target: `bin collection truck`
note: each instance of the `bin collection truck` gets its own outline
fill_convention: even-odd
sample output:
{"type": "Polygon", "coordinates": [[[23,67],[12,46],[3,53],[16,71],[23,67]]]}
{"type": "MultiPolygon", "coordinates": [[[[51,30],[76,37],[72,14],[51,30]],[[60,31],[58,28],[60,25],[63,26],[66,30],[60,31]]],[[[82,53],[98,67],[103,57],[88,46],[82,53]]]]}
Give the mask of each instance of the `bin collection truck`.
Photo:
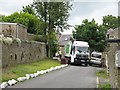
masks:
{"type": "Polygon", "coordinates": [[[77,64],[81,64],[79,65],[84,64],[85,64],[86,67],[88,65],[90,60],[89,59],[89,51],[88,50],[89,46],[87,42],[83,41],[72,41],[74,42],[71,41],[69,42],[65,45],[65,59],[67,59],[71,65],[72,63],[77,64]]]}

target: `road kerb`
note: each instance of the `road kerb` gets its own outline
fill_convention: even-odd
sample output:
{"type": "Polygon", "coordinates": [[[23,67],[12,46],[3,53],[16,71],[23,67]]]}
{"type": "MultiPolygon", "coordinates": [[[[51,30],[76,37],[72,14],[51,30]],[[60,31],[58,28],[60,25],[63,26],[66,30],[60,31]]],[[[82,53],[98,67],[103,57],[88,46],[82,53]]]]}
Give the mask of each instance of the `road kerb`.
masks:
{"type": "MultiPolygon", "coordinates": [[[[8,82],[4,82],[0,85],[0,89],[5,88],[9,86],[11,86],[17,84],[17,82],[22,82],[26,80],[28,80],[26,76],[24,77],[20,77],[16,78],[19,79],[17,81],[15,80],[14,79],[10,80],[9,79],[10,83],[9,85],[8,82]],[[12,81],[14,80],[14,82],[12,81]],[[15,83],[15,81],[16,81],[16,82],[15,83]]],[[[68,64],[66,64],[62,65],[53,67],[50,68],[50,73],[52,71],[59,70],[60,69],[68,66],[68,64]],[[56,68],[55,69],[55,67],[56,67],[56,68]]],[[[32,78],[34,78],[40,75],[38,74],[37,76],[33,75],[38,73],[34,73],[32,74],[28,74],[30,75],[29,79],[32,78]],[[33,77],[31,77],[31,76],[32,76],[33,77]]],[[[48,72],[45,70],[41,70],[43,73],[40,74],[44,74],[48,72]],[[45,72],[44,73],[44,71],[45,71],[45,72]]],[[[37,72],[38,72],[38,71],[37,70],[37,72]]],[[[28,75],[27,74],[27,76],[28,76],[28,75]]]]}
{"type": "Polygon", "coordinates": [[[98,76],[96,80],[97,82],[97,89],[99,85],[99,78],[98,76]]]}

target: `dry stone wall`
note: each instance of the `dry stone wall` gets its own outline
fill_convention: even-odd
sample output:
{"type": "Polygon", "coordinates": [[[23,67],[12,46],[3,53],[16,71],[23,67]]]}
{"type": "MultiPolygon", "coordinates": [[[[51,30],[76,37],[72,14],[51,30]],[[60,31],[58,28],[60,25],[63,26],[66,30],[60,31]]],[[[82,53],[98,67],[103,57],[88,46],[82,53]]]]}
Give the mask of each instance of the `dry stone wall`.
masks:
{"type": "Polygon", "coordinates": [[[40,60],[46,57],[46,50],[45,43],[32,41],[30,42],[26,41],[22,41],[18,43],[19,42],[14,42],[13,40],[12,44],[8,45],[9,44],[2,43],[2,67],[6,67],[11,66],[18,64],[29,63],[39,60],[40,60]]]}

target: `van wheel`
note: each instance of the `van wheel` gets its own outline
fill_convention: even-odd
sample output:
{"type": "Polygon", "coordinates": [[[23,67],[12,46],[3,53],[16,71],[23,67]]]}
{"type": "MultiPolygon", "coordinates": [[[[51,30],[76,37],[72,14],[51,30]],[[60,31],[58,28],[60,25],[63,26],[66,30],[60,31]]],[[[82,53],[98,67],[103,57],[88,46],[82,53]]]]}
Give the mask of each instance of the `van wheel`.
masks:
{"type": "Polygon", "coordinates": [[[85,65],[86,66],[88,66],[87,62],[85,65]]]}
{"type": "Polygon", "coordinates": [[[89,63],[90,66],[92,66],[92,63],[89,63]]]}
{"type": "Polygon", "coordinates": [[[102,64],[100,64],[99,67],[102,67],[102,64]]]}

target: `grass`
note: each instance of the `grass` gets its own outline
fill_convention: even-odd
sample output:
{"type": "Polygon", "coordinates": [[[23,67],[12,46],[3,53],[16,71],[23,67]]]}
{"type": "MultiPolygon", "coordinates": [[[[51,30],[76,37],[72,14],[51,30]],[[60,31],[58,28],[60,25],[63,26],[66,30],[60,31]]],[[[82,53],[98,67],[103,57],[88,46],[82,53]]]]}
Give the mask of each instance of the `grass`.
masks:
{"type": "MultiPolygon", "coordinates": [[[[99,77],[106,79],[109,79],[109,75],[108,77],[107,72],[106,70],[101,70],[97,71],[96,75],[99,77]]],[[[111,86],[109,83],[110,82],[108,82],[104,84],[100,84],[99,83],[98,88],[101,88],[103,90],[111,90],[112,87],[111,86]]]]}
{"type": "Polygon", "coordinates": [[[107,84],[99,85],[98,87],[103,89],[104,90],[111,90],[112,87],[111,86],[108,82],[107,84]]]}
{"type": "Polygon", "coordinates": [[[27,74],[34,73],[38,71],[38,70],[42,70],[49,69],[51,67],[52,67],[56,66],[61,65],[59,61],[55,60],[45,59],[41,60],[40,61],[28,64],[21,64],[11,67],[10,67],[3,69],[2,76],[2,82],[7,81],[11,79],[15,79],[19,77],[24,76],[27,74]]]}
{"type": "Polygon", "coordinates": [[[101,77],[105,79],[108,79],[109,75],[108,77],[107,72],[106,70],[100,70],[98,71],[97,71],[96,75],[99,77],[101,77]]]}

